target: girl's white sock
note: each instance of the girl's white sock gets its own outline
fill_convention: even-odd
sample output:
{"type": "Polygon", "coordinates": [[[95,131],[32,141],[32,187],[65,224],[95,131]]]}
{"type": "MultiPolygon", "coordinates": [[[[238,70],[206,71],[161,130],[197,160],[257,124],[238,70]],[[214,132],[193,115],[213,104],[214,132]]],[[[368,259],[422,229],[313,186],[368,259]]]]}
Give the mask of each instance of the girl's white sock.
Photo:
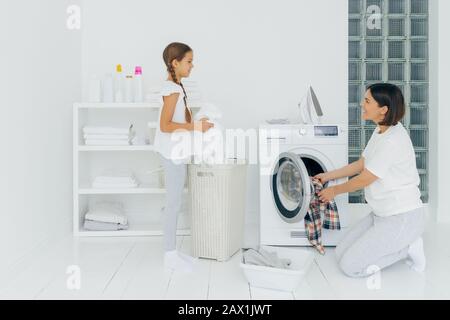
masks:
{"type": "Polygon", "coordinates": [[[190,263],[194,265],[198,260],[198,259],[199,258],[193,257],[182,252],[178,252],[178,253],[181,257],[182,258],[189,262],[190,263]]]}
{"type": "Polygon", "coordinates": [[[409,246],[408,254],[408,258],[407,262],[410,267],[414,270],[418,272],[424,272],[426,264],[426,258],[424,253],[423,244],[423,239],[419,238],[409,246]]]}
{"type": "Polygon", "coordinates": [[[181,256],[177,250],[171,250],[173,251],[168,251],[165,253],[164,260],[164,267],[172,269],[177,271],[186,272],[190,272],[192,271],[193,263],[192,263],[181,257],[181,256]]]}

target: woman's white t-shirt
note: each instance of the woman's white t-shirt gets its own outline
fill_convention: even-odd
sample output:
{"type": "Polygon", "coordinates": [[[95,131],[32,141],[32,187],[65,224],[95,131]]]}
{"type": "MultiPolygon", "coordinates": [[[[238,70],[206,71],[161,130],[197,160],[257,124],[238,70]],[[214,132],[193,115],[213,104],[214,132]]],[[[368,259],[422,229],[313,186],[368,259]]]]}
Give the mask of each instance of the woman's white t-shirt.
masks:
{"type": "Polygon", "coordinates": [[[403,213],[422,207],[421,194],[419,188],[420,180],[416,165],[416,159],[414,149],[410,138],[406,130],[401,123],[390,127],[381,135],[379,126],[376,128],[362,154],[365,168],[379,178],[365,189],[365,199],[372,208],[375,215],[385,217],[403,213]]]}
{"type": "MultiPolygon", "coordinates": [[[[170,133],[161,131],[160,125],[162,109],[162,106],[159,111],[158,124],[156,129],[154,146],[156,151],[160,153],[164,158],[175,160],[186,160],[192,155],[191,146],[191,133],[186,130],[182,130],[170,133]]],[[[186,123],[185,114],[184,93],[181,86],[172,81],[167,80],[162,84],[161,93],[162,97],[169,96],[175,93],[179,94],[178,98],[172,119],[173,122],[180,123],[186,123]]],[[[189,112],[191,112],[189,108],[189,112]]]]}

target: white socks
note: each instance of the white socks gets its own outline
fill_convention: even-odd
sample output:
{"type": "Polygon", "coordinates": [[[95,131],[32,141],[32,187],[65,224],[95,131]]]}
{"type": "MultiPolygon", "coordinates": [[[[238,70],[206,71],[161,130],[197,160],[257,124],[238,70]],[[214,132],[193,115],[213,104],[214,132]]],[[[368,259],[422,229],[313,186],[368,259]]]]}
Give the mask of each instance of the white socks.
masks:
{"type": "Polygon", "coordinates": [[[164,258],[164,264],[166,268],[174,269],[174,270],[188,273],[192,271],[194,266],[198,259],[177,251],[177,250],[166,251],[164,258]]]}
{"type": "Polygon", "coordinates": [[[426,260],[423,247],[423,239],[419,238],[409,246],[407,264],[414,270],[421,273],[425,271],[426,261],[426,260]]]}

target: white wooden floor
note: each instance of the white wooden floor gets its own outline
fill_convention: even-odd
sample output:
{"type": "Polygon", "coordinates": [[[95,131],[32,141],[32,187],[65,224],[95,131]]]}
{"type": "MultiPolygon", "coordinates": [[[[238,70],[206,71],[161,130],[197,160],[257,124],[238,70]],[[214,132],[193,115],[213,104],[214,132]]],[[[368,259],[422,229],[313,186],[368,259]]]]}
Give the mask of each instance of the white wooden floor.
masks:
{"type": "MultiPolygon", "coordinates": [[[[450,225],[430,225],[424,237],[428,266],[425,275],[420,275],[412,271],[403,263],[399,263],[381,272],[378,290],[371,289],[367,279],[352,279],[345,276],[338,268],[332,248],[328,248],[325,256],[317,255],[313,264],[304,280],[294,293],[290,293],[254,288],[249,286],[239,266],[240,254],[236,254],[230,261],[220,263],[215,261],[201,259],[198,268],[191,274],[182,274],[164,270],[163,263],[162,237],[75,238],[69,236],[37,252],[33,260],[11,272],[11,275],[2,275],[4,280],[0,284],[0,299],[252,299],[256,300],[261,299],[450,299],[450,225]],[[81,274],[80,290],[68,290],[67,279],[72,275],[65,273],[70,265],[79,265],[81,274]]],[[[190,236],[178,237],[178,248],[188,254],[190,246],[190,236]]]]}

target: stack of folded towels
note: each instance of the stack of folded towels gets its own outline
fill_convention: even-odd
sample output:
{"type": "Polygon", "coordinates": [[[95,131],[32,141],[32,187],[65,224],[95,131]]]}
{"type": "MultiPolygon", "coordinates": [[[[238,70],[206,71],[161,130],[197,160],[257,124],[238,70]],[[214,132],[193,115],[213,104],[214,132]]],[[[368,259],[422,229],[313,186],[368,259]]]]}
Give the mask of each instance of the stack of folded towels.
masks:
{"type": "Polygon", "coordinates": [[[121,171],[117,170],[110,170],[112,169],[104,171],[100,176],[95,177],[92,184],[92,188],[135,188],[139,186],[139,182],[131,171],[125,170],[121,171]]]}
{"type": "Polygon", "coordinates": [[[86,213],[84,223],[84,227],[86,230],[101,231],[109,231],[124,230],[128,229],[128,223],[127,218],[124,213],[123,206],[121,203],[111,202],[102,202],[98,203],[86,213]]]}
{"type": "Polygon", "coordinates": [[[113,127],[87,126],[83,127],[83,132],[85,141],[85,145],[108,146],[126,145],[130,145],[130,141],[132,140],[134,132],[132,131],[133,125],[128,125],[130,126],[113,127]]]}
{"type": "Polygon", "coordinates": [[[146,95],[145,100],[148,104],[149,103],[157,105],[162,105],[163,103],[162,94],[161,96],[160,88],[154,89],[156,88],[151,88],[149,93],[146,95]]]}
{"type": "Polygon", "coordinates": [[[190,80],[183,80],[183,86],[186,92],[188,104],[189,107],[194,106],[200,105],[203,101],[202,95],[200,89],[199,89],[196,81],[190,80]]]}

